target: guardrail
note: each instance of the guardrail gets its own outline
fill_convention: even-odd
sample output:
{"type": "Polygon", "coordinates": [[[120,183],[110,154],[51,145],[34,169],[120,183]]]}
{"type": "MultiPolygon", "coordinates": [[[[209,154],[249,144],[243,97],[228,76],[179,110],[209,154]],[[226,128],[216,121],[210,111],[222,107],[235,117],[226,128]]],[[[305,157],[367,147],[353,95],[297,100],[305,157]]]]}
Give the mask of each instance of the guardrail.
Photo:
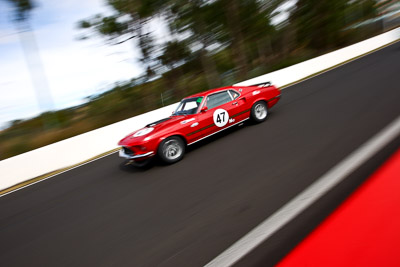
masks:
{"type": "Polygon", "coordinates": [[[267,81],[272,81],[272,83],[280,87],[297,82],[316,73],[326,70],[343,63],[358,57],[374,50],[397,40],[400,39],[400,27],[393,30],[352,45],[323,55],[285,68],[280,70],[276,71],[236,84],[237,85],[247,85],[261,83],[267,81]]]}
{"type": "MultiPolygon", "coordinates": [[[[125,135],[144,126],[149,123],[163,118],[169,116],[176,107],[177,103],[141,115],[106,126],[80,135],[70,138],[0,161],[0,190],[8,188],[20,183],[42,175],[80,163],[117,148],[117,142],[125,135]]],[[[400,39],[400,27],[396,29],[358,43],[312,59],[297,64],[286,68],[235,84],[241,86],[256,84],[270,81],[279,87],[291,84],[350,60],[372,51],[397,40],[400,39]]]]}
{"type": "Polygon", "coordinates": [[[153,121],[169,116],[176,107],[177,103],[128,119],[91,131],[27,152],[4,160],[0,161],[0,190],[5,189],[17,184],[45,174],[71,166],[75,165],[117,148],[117,142],[123,137],[133,131],[141,128],[153,121]]]}

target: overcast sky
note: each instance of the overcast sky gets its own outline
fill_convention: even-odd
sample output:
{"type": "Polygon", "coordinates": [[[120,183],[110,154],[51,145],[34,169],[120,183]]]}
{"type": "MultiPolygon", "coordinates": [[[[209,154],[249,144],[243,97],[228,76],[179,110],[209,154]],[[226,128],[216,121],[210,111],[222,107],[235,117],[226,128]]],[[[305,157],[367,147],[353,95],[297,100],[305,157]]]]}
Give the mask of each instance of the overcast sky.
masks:
{"type": "MultiPolygon", "coordinates": [[[[69,0],[63,1],[35,0],[36,6],[31,13],[30,21],[39,51],[41,61],[55,109],[61,109],[83,103],[86,97],[110,88],[113,83],[130,79],[139,75],[142,71],[137,61],[138,54],[132,42],[128,42],[115,46],[106,45],[102,38],[94,38],[83,41],[76,40],[82,31],[76,28],[76,23],[80,20],[87,18],[99,13],[111,13],[110,9],[104,5],[104,0],[69,0]]],[[[12,22],[12,8],[6,1],[0,1],[0,129],[4,127],[9,121],[33,117],[45,110],[40,110],[25,56],[20,41],[21,36],[12,22]]],[[[166,28],[159,24],[152,27],[159,38],[166,37],[166,28]]],[[[277,16],[276,22],[284,19],[288,16],[277,16]]],[[[289,1],[289,7],[296,1],[289,1]]],[[[284,10],[288,7],[284,5],[284,10]]]]}
{"type": "MultiPolygon", "coordinates": [[[[117,81],[126,80],[139,75],[142,71],[136,61],[138,56],[131,42],[115,46],[106,45],[102,39],[96,38],[84,41],[78,41],[77,38],[82,32],[76,28],[76,22],[99,13],[110,12],[101,0],[72,0],[64,1],[36,0],[37,5],[33,12],[30,20],[39,50],[41,60],[53,100],[56,109],[68,107],[82,103],[85,97],[99,92],[117,81]]],[[[4,126],[6,122],[16,119],[31,117],[40,113],[28,67],[16,28],[12,21],[10,5],[0,0],[0,127],[4,126]]]]}

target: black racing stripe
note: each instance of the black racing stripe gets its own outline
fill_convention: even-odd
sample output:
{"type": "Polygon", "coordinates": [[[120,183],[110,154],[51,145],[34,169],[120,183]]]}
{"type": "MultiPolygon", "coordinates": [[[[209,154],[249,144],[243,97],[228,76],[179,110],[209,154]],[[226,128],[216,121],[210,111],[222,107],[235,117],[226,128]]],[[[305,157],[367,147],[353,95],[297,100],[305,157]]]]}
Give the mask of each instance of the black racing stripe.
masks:
{"type": "MultiPolygon", "coordinates": [[[[199,129],[193,132],[187,134],[186,136],[190,136],[199,132],[207,129],[215,125],[214,123],[212,124],[211,124],[202,128],[199,129]]],[[[245,110],[236,114],[231,116],[231,118],[233,118],[243,114],[249,111],[250,111],[250,109],[246,109],[248,110],[245,110]]]]}
{"type": "Polygon", "coordinates": [[[281,95],[278,95],[266,101],[269,102],[276,99],[280,99],[281,97],[281,95]]]}
{"type": "Polygon", "coordinates": [[[210,125],[204,127],[188,134],[185,136],[190,136],[204,130],[209,128],[213,126],[214,126],[214,124],[210,124],[210,125]]]}
{"type": "Polygon", "coordinates": [[[248,110],[245,110],[236,114],[232,115],[231,118],[233,118],[243,114],[250,111],[250,109],[246,109],[248,110]]]}

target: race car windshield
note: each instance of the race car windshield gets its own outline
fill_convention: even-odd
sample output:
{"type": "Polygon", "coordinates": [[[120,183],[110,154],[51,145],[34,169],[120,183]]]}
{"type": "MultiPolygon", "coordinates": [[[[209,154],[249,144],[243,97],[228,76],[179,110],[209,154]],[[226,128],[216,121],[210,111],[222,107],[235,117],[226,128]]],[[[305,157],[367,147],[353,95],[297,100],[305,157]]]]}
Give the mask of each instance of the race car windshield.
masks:
{"type": "Polygon", "coordinates": [[[197,97],[195,98],[183,99],[180,103],[177,109],[175,110],[174,115],[186,115],[195,114],[197,111],[202,101],[203,97],[197,97]]]}

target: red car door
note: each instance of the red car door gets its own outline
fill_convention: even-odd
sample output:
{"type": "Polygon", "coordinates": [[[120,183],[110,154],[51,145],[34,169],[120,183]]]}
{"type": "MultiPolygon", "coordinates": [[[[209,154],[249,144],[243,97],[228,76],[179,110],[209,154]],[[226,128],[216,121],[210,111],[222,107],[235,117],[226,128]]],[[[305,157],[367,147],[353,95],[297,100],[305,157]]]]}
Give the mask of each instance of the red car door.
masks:
{"type": "Polygon", "coordinates": [[[194,116],[195,120],[189,123],[186,129],[186,137],[188,141],[189,144],[201,139],[206,136],[207,130],[213,125],[210,125],[210,121],[212,121],[212,117],[210,120],[210,113],[206,111],[205,112],[201,112],[197,114],[194,116]]]}
{"type": "Polygon", "coordinates": [[[193,98],[189,98],[182,100],[179,106],[175,112],[175,114],[179,115],[181,114],[186,115],[184,119],[180,121],[180,132],[185,135],[187,140],[188,144],[192,143],[199,139],[203,137],[203,129],[205,126],[207,115],[199,110],[200,106],[203,101],[203,97],[195,97],[193,98]]]}
{"type": "Polygon", "coordinates": [[[205,104],[207,106],[208,110],[204,112],[204,117],[203,119],[205,127],[203,130],[203,136],[207,136],[226,128],[233,124],[237,121],[234,115],[240,113],[242,105],[238,103],[237,99],[232,99],[232,95],[226,90],[224,91],[215,93],[207,96],[205,104]]]}
{"type": "Polygon", "coordinates": [[[249,118],[250,113],[250,109],[248,99],[247,99],[241,95],[238,91],[230,89],[229,92],[233,98],[232,105],[236,106],[234,107],[236,108],[230,109],[233,111],[229,113],[230,117],[230,121],[229,125],[237,123],[246,119],[249,118]]]}

